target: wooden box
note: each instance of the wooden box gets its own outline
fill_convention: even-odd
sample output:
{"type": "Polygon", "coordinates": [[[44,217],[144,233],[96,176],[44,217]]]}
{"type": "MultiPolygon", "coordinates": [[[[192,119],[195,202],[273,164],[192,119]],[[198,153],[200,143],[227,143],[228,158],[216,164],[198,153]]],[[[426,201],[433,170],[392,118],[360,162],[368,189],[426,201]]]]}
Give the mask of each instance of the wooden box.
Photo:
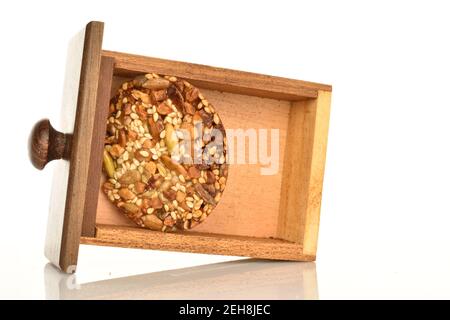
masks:
{"type": "Polygon", "coordinates": [[[73,272],[76,266],[79,244],[87,244],[243,256],[272,259],[310,261],[315,260],[330,108],[331,87],[327,85],[187,63],[102,50],[103,22],[92,22],[71,41],[62,113],[63,119],[59,132],[53,129],[47,120],[42,120],[35,125],[30,137],[30,156],[34,165],[41,169],[51,160],[63,158],[56,164],[45,252],[50,261],[64,271],[73,272]],[[164,233],[140,228],[129,221],[99,192],[102,179],[102,155],[109,101],[118,84],[137,75],[150,72],[171,75],[186,79],[200,88],[217,109],[226,128],[241,129],[279,129],[279,171],[272,175],[260,175],[260,164],[230,164],[227,186],[218,206],[207,220],[195,228],[186,232],[164,233]]]}

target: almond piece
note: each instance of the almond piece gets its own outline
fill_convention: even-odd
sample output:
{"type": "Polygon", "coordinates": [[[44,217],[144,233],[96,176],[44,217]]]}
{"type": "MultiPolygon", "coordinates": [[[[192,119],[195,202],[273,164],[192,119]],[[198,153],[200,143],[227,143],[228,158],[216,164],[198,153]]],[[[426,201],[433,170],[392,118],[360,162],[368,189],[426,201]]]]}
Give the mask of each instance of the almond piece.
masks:
{"type": "Polygon", "coordinates": [[[155,230],[161,230],[163,223],[156,215],[152,214],[148,215],[146,215],[142,217],[142,220],[145,226],[150,229],[155,230]]]}
{"type": "Polygon", "coordinates": [[[142,84],[142,87],[145,88],[153,90],[158,90],[165,89],[169,86],[170,82],[167,80],[163,78],[151,78],[153,79],[149,79],[142,84]]]}
{"type": "Polygon", "coordinates": [[[132,203],[123,203],[121,206],[121,208],[125,210],[128,214],[130,214],[134,216],[140,213],[140,208],[136,205],[132,203]]]}

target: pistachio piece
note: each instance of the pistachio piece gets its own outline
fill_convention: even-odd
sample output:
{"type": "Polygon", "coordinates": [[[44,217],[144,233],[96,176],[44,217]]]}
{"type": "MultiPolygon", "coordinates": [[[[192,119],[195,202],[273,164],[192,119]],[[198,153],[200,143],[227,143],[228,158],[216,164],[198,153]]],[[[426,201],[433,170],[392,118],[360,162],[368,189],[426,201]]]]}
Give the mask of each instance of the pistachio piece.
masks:
{"type": "Polygon", "coordinates": [[[165,128],[166,133],[165,136],[165,142],[169,152],[172,153],[177,145],[179,141],[173,126],[169,123],[166,123],[165,128]]]}
{"type": "Polygon", "coordinates": [[[109,154],[106,150],[104,150],[103,155],[103,164],[106,172],[109,178],[113,178],[114,176],[115,168],[113,160],[109,154]]]}

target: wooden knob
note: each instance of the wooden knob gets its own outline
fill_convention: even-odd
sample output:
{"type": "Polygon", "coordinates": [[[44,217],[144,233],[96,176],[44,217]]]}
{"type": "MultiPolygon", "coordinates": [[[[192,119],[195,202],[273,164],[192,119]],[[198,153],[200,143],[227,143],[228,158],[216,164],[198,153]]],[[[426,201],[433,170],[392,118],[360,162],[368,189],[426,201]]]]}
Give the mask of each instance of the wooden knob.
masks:
{"type": "Polygon", "coordinates": [[[55,130],[51,125],[49,119],[43,119],[36,123],[33,128],[30,135],[28,149],[31,162],[37,169],[42,170],[48,162],[57,159],[69,159],[70,155],[70,147],[71,135],[62,133],[55,130]]]}

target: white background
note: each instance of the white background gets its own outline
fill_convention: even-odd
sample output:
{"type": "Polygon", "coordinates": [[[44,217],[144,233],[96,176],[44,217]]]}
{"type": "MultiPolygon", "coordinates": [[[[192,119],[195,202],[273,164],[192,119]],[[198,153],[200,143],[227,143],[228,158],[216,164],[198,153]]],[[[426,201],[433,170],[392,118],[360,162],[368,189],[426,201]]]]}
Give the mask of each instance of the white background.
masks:
{"type": "MultiPolygon", "coordinates": [[[[219,2],[173,1],[89,1],[7,1],[0,4],[1,65],[0,90],[2,103],[0,133],[2,140],[1,151],[0,298],[45,298],[43,249],[53,165],[40,172],[29,164],[26,150],[28,133],[35,121],[47,116],[58,127],[67,44],[69,38],[90,19],[106,22],[103,48],[107,49],[333,84],[332,108],[322,207],[320,238],[316,269],[319,298],[450,298],[450,205],[449,201],[450,161],[450,49],[449,45],[450,11],[445,1],[315,1],[308,4],[299,2],[229,1],[219,2]]],[[[82,246],[80,253],[78,280],[85,282],[230,260],[225,257],[82,246]]],[[[236,295],[242,295],[237,286],[236,295]]]]}

